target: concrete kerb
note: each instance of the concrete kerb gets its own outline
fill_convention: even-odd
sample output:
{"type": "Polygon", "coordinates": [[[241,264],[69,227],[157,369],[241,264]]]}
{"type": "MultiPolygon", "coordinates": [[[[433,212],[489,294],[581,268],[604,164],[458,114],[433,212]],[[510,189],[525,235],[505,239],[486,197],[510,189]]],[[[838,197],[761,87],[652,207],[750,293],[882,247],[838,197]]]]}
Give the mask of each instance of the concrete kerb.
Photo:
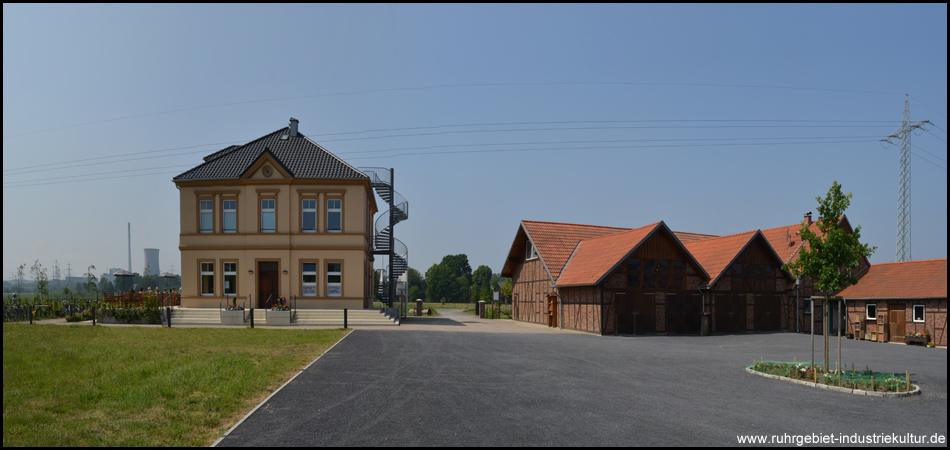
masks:
{"type": "Polygon", "coordinates": [[[885,398],[899,398],[920,395],[921,391],[919,385],[913,384],[914,389],[909,392],[884,392],[868,391],[856,389],[852,389],[807,381],[794,379],[777,375],[767,374],[752,370],[752,366],[747,366],[745,371],[752,374],[768,378],[781,380],[811,387],[822,389],[867,396],[875,396],[885,398]]]}
{"type": "Polygon", "coordinates": [[[305,367],[297,372],[294,376],[269,395],[226,432],[213,443],[210,447],[215,447],[233,431],[245,421],[249,417],[253,414],[265,404],[274,396],[293,381],[301,374],[320,359],[324,355],[328,353],[353,332],[352,331],[348,333],[336,343],[312,361],[305,367]]]}

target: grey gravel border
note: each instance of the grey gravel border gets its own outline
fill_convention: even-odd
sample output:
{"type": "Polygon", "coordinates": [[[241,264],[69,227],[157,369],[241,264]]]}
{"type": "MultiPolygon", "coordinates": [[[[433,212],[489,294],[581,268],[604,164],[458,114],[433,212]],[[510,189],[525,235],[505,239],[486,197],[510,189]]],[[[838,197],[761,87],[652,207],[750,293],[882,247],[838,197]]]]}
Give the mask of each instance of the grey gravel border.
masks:
{"type": "Polygon", "coordinates": [[[868,391],[857,389],[853,389],[794,379],[776,375],[762,373],[752,370],[752,366],[748,366],[744,370],[749,373],[768,378],[776,379],[816,388],[841,392],[854,394],[858,395],[873,396],[885,398],[899,398],[920,395],[921,391],[919,385],[913,384],[914,389],[909,392],[884,392],[868,391]]]}

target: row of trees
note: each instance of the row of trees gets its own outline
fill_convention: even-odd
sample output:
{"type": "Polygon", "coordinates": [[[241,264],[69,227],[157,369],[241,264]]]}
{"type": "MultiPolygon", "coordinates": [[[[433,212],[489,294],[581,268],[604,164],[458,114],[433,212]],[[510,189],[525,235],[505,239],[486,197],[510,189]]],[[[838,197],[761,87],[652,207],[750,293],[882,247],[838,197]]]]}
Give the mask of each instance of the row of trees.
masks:
{"type": "Polygon", "coordinates": [[[466,254],[445,255],[440,263],[434,264],[423,274],[411,267],[408,271],[408,296],[409,300],[421,299],[431,302],[451,302],[455,303],[485,301],[491,300],[493,292],[498,290],[499,275],[493,273],[488,266],[482,265],[478,267],[473,271],[466,254]]]}
{"type": "Polygon", "coordinates": [[[48,275],[48,270],[37,260],[28,270],[26,264],[19,265],[14,275],[12,282],[4,281],[3,293],[36,294],[41,299],[65,299],[71,296],[82,297],[94,297],[97,293],[116,292],[126,292],[135,287],[167,289],[178,288],[182,285],[180,276],[173,279],[166,279],[153,275],[141,275],[136,273],[131,277],[124,277],[113,282],[108,276],[103,276],[97,280],[95,266],[90,265],[82,277],[85,281],[69,283],[63,280],[51,280],[48,275]]]}

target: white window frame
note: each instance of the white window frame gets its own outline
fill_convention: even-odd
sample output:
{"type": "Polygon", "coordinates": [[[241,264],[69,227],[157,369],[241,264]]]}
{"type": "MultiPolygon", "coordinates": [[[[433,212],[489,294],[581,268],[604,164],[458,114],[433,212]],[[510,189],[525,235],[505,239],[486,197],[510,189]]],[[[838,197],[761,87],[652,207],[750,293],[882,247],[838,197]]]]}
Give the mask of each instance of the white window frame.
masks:
{"type": "Polygon", "coordinates": [[[315,233],[317,230],[317,199],[303,199],[301,203],[301,209],[302,213],[301,222],[301,231],[307,233],[315,233]],[[305,228],[306,221],[305,217],[309,214],[312,214],[313,218],[312,224],[313,228],[309,229],[305,228]]]}
{"type": "Polygon", "coordinates": [[[236,233],[237,225],[237,214],[236,216],[237,200],[226,199],[222,201],[222,210],[223,214],[222,219],[222,233],[236,233]],[[229,219],[229,215],[233,224],[233,228],[229,229],[228,227],[229,219]],[[230,202],[232,207],[228,208],[230,202]]]}
{"type": "Polygon", "coordinates": [[[530,240],[528,242],[527,240],[526,253],[526,260],[531,260],[536,259],[538,258],[538,254],[536,248],[530,240]]]}
{"type": "Polygon", "coordinates": [[[327,228],[327,232],[337,233],[338,232],[342,232],[342,223],[343,219],[342,214],[342,199],[327,199],[327,220],[326,224],[327,228]],[[336,216],[334,215],[338,216],[339,220],[338,228],[336,229],[331,228],[331,217],[336,216]],[[335,203],[339,205],[335,207],[330,206],[335,203]]]}
{"type": "Polygon", "coordinates": [[[224,281],[223,290],[225,295],[236,296],[237,292],[237,262],[223,262],[223,283],[224,281]],[[229,264],[231,266],[229,271],[229,264]]]}
{"type": "Polygon", "coordinates": [[[342,296],[342,270],[343,262],[326,262],[326,269],[327,273],[326,294],[327,297],[338,297],[342,296]],[[335,266],[334,265],[339,267],[339,271],[331,270],[331,266],[335,266]],[[332,277],[336,277],[337,281],[331,281],[332,277]]]}
{"type": "Polygon", "coordinates": [[[213,233],[214,222],[213,219],[213,200],[199,200],[199,233],[213,233]]]}
{"type": "Polygon", "coordinates": [[[200,262],[200,283],[199,287],[201,296],[214,296],[214,270],[215,262],[200,262]],[[205,292],[205,286],[210,286],[211,292],[205,292]],[[205,277],[210,276],[208,283],[205,283],[205,277]]]}
{"type": "Polygon", "coordinates": [[[875,303],[868,303],[864,306],[866,306],[866,320],[875,320],[878,318],[876,317],[877,311],[877,304],[875,303]],[[874,310],[872,315],[871,310],[872,306],[874,310]]]}
{"type": "Polygon", "coordinates": [[[925,305],[921,304],[915,304],[912,309],[913,319],[913,323],[925,323],[926,313],[925,305]],[[920,308],[921,312],[921,319],[917,320],[917,308],[920,308]]]}
{"type": "Polygon", "coordinates": [[[804,298],[803,301],[804,314],[806,315],[810,315],[811,313],[811,302],[812,302],[811,298],[804,298]]]}
{"type": "Polygon", "coordinates": [[[265,198],[260,200],[261,212],[260,233],[276,233],[276,199],[270,198],[265,198]],[[272,219],[273,228],[265,228],[265,214],[269,214],[272,219]]]}
{"type": "Polygon", "coordinates": [[[303,262],[302,264],[301,295],[305,297],[317,297],[317,262],[303,262]],[[308,265],[313,265],[313,270],[311,271],[306,269],[308,265]],[[312,287],[312,293],[308,293],[308,287],[312,287]],[[307,281],[308,277],[312,277],[312,281],[307,281]]]}

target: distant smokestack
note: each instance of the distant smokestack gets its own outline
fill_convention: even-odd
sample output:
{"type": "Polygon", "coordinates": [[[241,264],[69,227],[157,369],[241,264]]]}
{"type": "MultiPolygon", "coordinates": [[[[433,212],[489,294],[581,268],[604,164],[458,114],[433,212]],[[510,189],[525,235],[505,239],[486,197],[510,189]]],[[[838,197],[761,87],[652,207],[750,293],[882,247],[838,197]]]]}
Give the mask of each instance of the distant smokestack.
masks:
{"type": "Polygon", "coordinates": [[[297,137],[298,133],[298,125],[299,121],[295,118],[291,118],[290,121],[290,137],[297,137]]]}
{"type": "Polygon", "coordinates": [[[131,230],[130,223],[128,223],[128,262],[129,272],[132,272],[132,266],[131,247],[131,230]]]}

